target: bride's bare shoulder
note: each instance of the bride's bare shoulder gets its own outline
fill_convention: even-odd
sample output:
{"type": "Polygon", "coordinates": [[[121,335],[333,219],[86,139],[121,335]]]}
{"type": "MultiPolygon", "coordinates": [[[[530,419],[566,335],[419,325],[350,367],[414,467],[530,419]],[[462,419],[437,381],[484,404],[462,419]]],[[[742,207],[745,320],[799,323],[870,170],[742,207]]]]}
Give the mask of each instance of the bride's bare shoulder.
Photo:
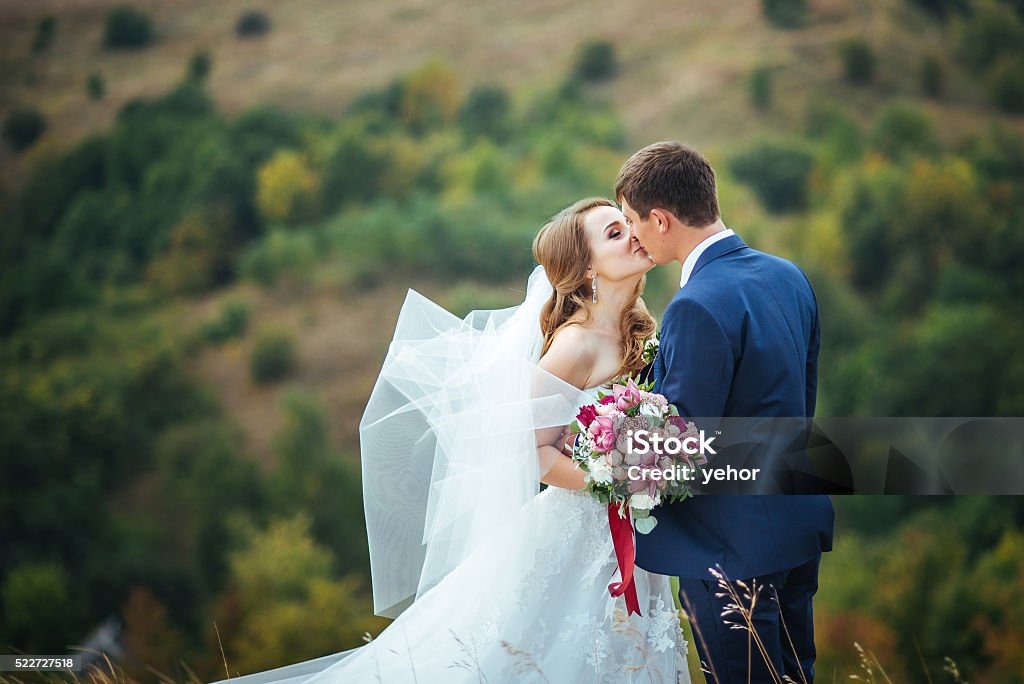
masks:
{"type": "Polygon", "coordinates": [[[545,370],[567,382],[581,388],[586,387],[598,357],[594,334],[578,325],[570,325],[564,327],[555,334],[547,351],[541,359],[539,365],[545,370]]]}

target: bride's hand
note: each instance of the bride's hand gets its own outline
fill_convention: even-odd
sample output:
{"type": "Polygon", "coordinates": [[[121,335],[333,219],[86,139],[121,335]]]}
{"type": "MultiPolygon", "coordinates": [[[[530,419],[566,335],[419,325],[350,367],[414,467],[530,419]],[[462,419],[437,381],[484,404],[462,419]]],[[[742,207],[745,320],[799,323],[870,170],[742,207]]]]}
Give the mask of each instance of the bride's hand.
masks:
{"type": "Polygon", "coordinates": [[[572,456],[573,450],[572,448],[574,439],[573,434],[569,426],[565,426],[562,431],[557,442],[561,447],[561,452],[567,456],[572,456]]]}

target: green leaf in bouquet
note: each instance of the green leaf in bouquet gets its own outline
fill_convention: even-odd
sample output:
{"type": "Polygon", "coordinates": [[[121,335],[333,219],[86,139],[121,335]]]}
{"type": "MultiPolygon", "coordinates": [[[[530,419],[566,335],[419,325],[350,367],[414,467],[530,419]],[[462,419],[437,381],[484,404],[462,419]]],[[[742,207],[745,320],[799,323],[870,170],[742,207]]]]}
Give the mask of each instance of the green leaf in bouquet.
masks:
{"type": "Polygon", "coordinates": [[[644,509],[633,509],[633,515],[635,519],[641,519],[649,517],[651,514],[650,510],[644,509]]]}
{"type": "Polygon", "coordinates": [[[577,420],[574,420],[569,427],[571,433],[575,434],[583,432],[582,428],[577,420]]]}
{"type": "Polygon", "coordinates": [[[657,519],[652,516],[634,519],[634,526],[636,531],[641,534],[648,534],[654,529],[657,524],[657,519]]]}

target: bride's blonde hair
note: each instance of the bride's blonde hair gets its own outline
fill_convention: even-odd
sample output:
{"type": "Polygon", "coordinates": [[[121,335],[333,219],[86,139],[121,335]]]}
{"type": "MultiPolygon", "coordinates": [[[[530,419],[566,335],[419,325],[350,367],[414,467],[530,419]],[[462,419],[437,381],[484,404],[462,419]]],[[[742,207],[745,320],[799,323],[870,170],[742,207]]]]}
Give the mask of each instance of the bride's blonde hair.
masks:
{"type": "MultiPolygon", "coordinates": [[[[544,339],[542,355],[547,352],[555,335],[565,326],[579,323],[569,319],[582,309],[586,321],[590,316],[589,307],[593,291],[586,271],[591,260],[591,251],[583,223],[586,213],[599,206],[616,207],[614,203],[605,198],[595,197],[580,200],[559,212],[541,228],[533,242],[533,254],[536,261],[543,266],[553,289],[552,296],[542,309],[540,323],[544,339]]],[[[655,322],[641,297],[647,277],[642,275],[637,284],[632,302],[624,310],[620,326],[623,355],[623,360],[617,375],[640,370],[644,366],[643,357],[644,340],[653,336],[656,329],[655,322]]]]}

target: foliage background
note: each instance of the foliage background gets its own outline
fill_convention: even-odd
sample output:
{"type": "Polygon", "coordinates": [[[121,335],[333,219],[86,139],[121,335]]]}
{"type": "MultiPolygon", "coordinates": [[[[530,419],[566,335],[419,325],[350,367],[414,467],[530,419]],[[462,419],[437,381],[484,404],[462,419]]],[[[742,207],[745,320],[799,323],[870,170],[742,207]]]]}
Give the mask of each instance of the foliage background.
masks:
{"type": "MultiPolygon", "coordinates": [[[[545,218],[582,195],[609,193],[618,166],[631,151],[656,139],[679,138],[705,151],[718,171],[723,218],[752,246],[793,259],[810,274],[824,314],[818,415],[1024,415],[1024,270],[1024,10],[1019,2],[987,0],[627,1],[610,10],[597,3],[278,2],[261,11],[244,2],[133,2],[45,0],[0,5],[0,119],[0,548],[0,651],[61,652],[113,619],[129,671],[146,677],[146,664],[183,679],[186,664],[206,680],[223,674],[218,636],[233,672],[253,671],[350,648],[386,624],[371,615],[359,481],[357,426],[407,286],[460,313],[515,304],[531,267],[530,238],[545,218]]],[[[874,652],[895,680],[941,680],[943,657],[953,657],[972,682],[1017,682],[1024,676],[1023,500],[1015,497],[837,497],[836,547],[823,561],[816,608],[819,675],[843,678],[857,671],[855,641],[874,652]]],[[[665,267],[650,274],[647,301],[657,313],[671,296],[678,272],[665,267]]]]}

